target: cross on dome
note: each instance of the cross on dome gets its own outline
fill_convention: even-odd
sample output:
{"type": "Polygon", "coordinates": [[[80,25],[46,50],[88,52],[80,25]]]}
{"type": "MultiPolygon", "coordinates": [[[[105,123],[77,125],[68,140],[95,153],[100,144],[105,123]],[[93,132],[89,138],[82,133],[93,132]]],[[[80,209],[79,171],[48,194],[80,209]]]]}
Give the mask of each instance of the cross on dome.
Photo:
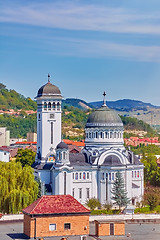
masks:
{"type": "Polygon", "coordinates": [[[106,97],[106,92],[104,90],[103,97],[104,95],[103,104],[102,106],[106,106],[106,102],[105,95],[106,97]]]}
{"type": "Polygon", "coordinates": [[[48,84],[50,81],[50,74],[48,72],[48,84]]]}

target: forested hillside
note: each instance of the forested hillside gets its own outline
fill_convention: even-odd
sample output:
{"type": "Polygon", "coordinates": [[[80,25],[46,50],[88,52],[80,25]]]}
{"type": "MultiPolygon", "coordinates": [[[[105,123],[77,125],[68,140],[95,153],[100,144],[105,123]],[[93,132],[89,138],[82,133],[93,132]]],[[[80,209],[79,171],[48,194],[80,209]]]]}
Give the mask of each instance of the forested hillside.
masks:
{"type": "Polygon", "coordinates": [[[8,90],[4,84],[0,83],[0,109],[5,110],[12,109],[16,110],[20,109],[27,110],[35,110],[37,109],[37,105],[35,101],[33,101],[30,97],[26,98],[22,95],[18,93],[14,90],[8,90]]]}

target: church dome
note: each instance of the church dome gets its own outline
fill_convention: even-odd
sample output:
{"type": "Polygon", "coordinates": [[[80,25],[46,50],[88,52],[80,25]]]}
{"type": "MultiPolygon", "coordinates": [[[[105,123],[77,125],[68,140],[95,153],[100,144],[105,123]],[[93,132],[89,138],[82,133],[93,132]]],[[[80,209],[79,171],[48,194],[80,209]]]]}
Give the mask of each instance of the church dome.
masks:
{"type": "Polygon", "coordinates": [[[37,97],[39,97],[49,95],[60,95],[61,97],[61,93],[58,87],[49,82],[46,83],[46,84],[41,87],[38,91],[37,97]]]}
{"type": "Polygon", "coordinates": [[[56,149],[67,149],[68,151],[68,145],[62,141],[63,142],[61,142],[57,145],[56,149]]]}
{"type": "Polygon", "coordinates": [[[103,106],[98,109],[97,109],[92,113],[90,115],[87,121],[86,126],[87,127],[105,126],[123,126],[122,120],[121,119],[116,112],[110,109],[105,105],[103,105],[103,106]]]}

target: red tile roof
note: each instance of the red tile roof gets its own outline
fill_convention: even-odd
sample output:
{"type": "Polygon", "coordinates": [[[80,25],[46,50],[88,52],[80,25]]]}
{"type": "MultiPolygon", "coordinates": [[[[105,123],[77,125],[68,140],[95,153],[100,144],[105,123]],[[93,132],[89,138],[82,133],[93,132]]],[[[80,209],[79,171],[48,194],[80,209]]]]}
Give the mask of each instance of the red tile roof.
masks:
{"type": "Polygon", "coordinates": [[[38,199],[29,206],[27,208],[23,209],[23,213],[30,214],[28,215],[46,214],[53,214],[72,213],[90,213],[90,211],[86,208],[74,198],[70,195],[45,195],[38,199]]]}

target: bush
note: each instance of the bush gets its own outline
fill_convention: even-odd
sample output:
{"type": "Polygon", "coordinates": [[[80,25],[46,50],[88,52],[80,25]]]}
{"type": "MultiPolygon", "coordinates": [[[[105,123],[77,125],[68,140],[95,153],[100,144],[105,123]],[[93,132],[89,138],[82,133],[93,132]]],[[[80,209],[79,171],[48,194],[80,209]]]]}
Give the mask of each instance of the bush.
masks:
{"type": "Polygon", "coordinates": [[[111,209],[112,207],[113,206],[111,202],[107,202],[103,205],[104,209],[108,210],[107,211],[111,209]]]}
{"type": "Polygon", "coordinates": [[[98,199],[94,198],[89,199],[86,203],[86,204],[90,209],[92,211],[96,208],[100,208],[101,206],[101,205],[98,199]]]}

